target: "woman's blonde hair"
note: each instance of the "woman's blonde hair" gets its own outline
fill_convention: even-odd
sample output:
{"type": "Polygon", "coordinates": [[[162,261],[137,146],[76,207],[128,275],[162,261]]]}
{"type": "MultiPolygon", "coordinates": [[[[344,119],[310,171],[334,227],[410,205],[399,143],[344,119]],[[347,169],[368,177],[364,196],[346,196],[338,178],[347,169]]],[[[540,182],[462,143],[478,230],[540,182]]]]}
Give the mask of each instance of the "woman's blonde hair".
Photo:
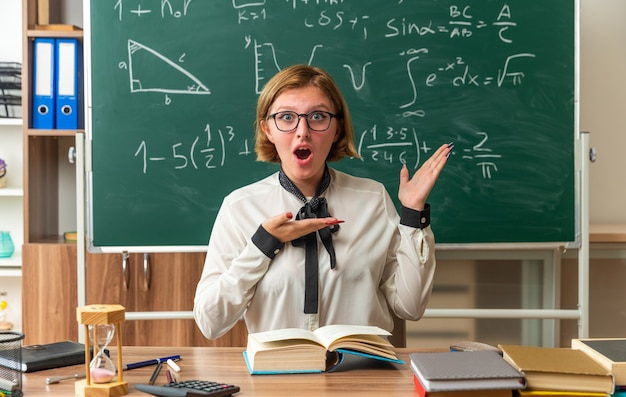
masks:
{"type": "Polygon", "coordinates": [[[269,141],[261,127],[262,123],[268,120],[270,107],[279,95],[286,90],[308,86],[313,86],[322,90],[328,97],[334,106],[337,117],[339,138],[333,144],[326,160],[331,161],[337,161],[347,157],[353,157],[360,158],[354,144],[354,130],[347,104],[340,90],[332,78],[322,69],[306,65],[294,65],[282,70],[270,79],[264,87],[257,102],[255,137],[255,151],[257,155],[257,160],[262,161],[279,163],[280,159],[273,143],[269,141]]]}

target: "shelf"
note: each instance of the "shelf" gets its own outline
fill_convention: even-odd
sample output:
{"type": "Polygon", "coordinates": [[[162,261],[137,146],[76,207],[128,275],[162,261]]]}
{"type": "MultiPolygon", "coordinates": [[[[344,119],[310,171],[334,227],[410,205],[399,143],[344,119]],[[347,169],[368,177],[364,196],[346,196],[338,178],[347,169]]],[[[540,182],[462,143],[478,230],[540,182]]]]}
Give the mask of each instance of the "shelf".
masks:
{"type": "Polygon", "coordinates": [[[71,25],[38,25],[36,26],[29,26],[29,29],[27,31],[27,37],[31,38],[40,37],[63,38],[83,38],[83,31],[81,28],[71,25]]]}
{"type": "Polygon", "coordinates": [[[5,269],[0,267],[0,278],[10,277],[14,277],[18,278],[22,277],[22,272],[21,268],[17,268],[5,269]]]}
{"type": "Polygon", "coordinates": [[[22,119],[20,118],[0,118],[0,126],[22,126],[22,119]]]}
{"type": "Polygon", "coordinates": [[[27,131],[27,136],[68,136],[73,137],[78,132],[84,132],[84,130],[74,130],[52,129],[33,129],[29,128],[27,131]]]}
{"type": "Polygon", "coordinates": [[[27,244],[36,245],[40,244],[49,245],[62,245],[75,246],[77,245],[76,241],[69,241],[64,239],[64,235],[56,236],[50,235],[52,236],[47,236],[33,240],[32,240],[27,244]]]}
{"type": "Polygon", "coordinates": [[[8,258],[0,258],[0,272],[9,270],[13,270],[16,268],[21,269],[22,263],[22,256],[21,251],[16,250],[12,256],[8,258]]]}
{"type": "Polygon", "coordinates": [[[23,197],[24,193],[24,192],[23,188],[11,187],[6,187],[4,188],[0,188],[0,197],[23,197]]]}

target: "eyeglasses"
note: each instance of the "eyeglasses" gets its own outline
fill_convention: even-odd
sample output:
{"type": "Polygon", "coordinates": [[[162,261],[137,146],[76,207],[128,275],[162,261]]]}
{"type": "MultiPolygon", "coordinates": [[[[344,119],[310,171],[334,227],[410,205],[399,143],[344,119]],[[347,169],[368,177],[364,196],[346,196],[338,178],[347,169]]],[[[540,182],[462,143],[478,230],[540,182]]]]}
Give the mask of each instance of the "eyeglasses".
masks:
{"type": "Polygon", "coordinates": [[[283,132],[291,132],[297,129],[301,117],[304,117],[307,123],[309,129],[320,132],[325,131],[329,128],[333,117],[338,119],[339,115],[324,111],[314,111],[307,113],[301,114],[291,111],[282,111],[269,115],[269,118],[273,118],[277,129],[283,132]]]}

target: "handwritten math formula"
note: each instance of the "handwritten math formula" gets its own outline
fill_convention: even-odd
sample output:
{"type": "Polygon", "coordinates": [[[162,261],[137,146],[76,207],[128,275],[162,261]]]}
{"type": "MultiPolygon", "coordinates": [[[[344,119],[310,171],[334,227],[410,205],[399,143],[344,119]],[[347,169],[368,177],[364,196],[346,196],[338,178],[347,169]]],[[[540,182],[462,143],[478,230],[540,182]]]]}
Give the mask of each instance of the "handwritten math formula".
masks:
{"type": "MultiPolygon", "coordinates": [[[[176,142],[164,149],[162,145],[155,149],[148,141],[142,140],[138,145],[134,154],[144,174],[149,172],[162,173],[164,167],[179,170],[187,169],[200,170],[210,170],[227,166],[226,159],[231,156],[256,156],[250,147],[254,145],[250,138],[244,138],[242,148],[231,147],[238,142],[232,126],[218,129],[214,137],[211,132],[211,126],[207,125],[203,135],[195,136],[191,142],[176,142]]],[[[403,128],[399,130],[388,128],[379,132],[378,126],[373,126],[370,130],[363,132],[359,138],[357,149],[362,161],[376,163],[383,162],[389,164],[404,164],[415,169],[419,167],[422,157],[428,157],[434,149],[425,141],[421,142],[415,129],[403,128]]],[[[502,157],[487,146],[488,135],[484,132],[476,132],[476,144],[465,148],[458,147],[459,152],[452,151],[453,156],[460,155],[462,159],[479,168],[482,178],[491,179],[492,173],[497,171],[496,160],[502,157]]]]}
{"type": "MultiPolygon", "coordinates": [[[[379,60],[355,52],[347,62],[346,57],[337,57],[336,41],[346,37],[353,42],[378,46],[387,43],[392,50],[384,51],[386,69],[382,73],[389,73],[393,98],[385,104],[395,118],[361,122],[359,112],[352,113],[357,128],[355,142],[363,162],[370,164],[406,164],[416,170],[434,148],[445,142],[437,137],[423,135],[421,126],[430,123],[433,111],[423,99],[430,92],[445,90],[453,95],[473,95],[473,91],[487,88],[508,90],[525,85],[528,71],[536,65],[537,55],[533,48],[516,45],[518,29],[529,22],[519,22],[517,16],[524,11],[517,2],[491,1],[489,7],[476,6],[467,1],[429,2],[410,0],[398,0],[393,4],[385,3],[386,11],[383,16],[353,0],[230,0],[221,2],[214,12],[225,13],[233,27],[233,51],[241,55],[236,62],[247,64],[245,80],[250,82],[247,95],[258,96],[266,81],[281,68],[294,62],[289,53],[295,50],[280,37],[266,34],[267,25],[286,20],[305,41],[296,49],[300,56],[299,62],[312,64],[331,62],[337,80],[352,97],[374,100],[386,92],[372,92],[373,82],[382,78],[379,60]],[[497,54],[486,63],[483,55],[465,51],[441,51],[441,46],[462,47],[477,38],[497,48],[497,54]],[[428,5],[428,13],[417,10],[423,3],[428,5]]],[[[172,107],[178,106],[181,97],[193,95],[200,101],[221,101],[215,89],[209,59],[228,58],[229,53],[194,53],[183,38],[174,51],[144,37],[129,35],[123,43],[125,57],[118,59],[118,70],[128,75],[128,86],[133,96],[146,96],[151,103],[172,107]],[[178,78],[147,79],[145,68],[156,63],[166,65],[169,73],[178,78]],[[183,81],[179,86],[162,84],[163,81],[183,81]],[[206,64],[192,64],[202,58],[207,57],[206,64]]],[[[246,157],[255,160],[254,141],[248,125],[233,123],[229,120],[218,120],[219,129],[208,124],[202,133],[184,133],[177,142],[158,142],[149,138],[137,141],[129,152],[144,175],[159,167],[167,167],[177,170],[218,170],[229,166],[231,157],[246,157]]],[[[123,25],[176,22],[184,25],[188,21],[211,20],[211,11],[197,0],[117,1],[111,3],[116,22],[123,25]]],[[[496,133],[469,122],[473,128],[451,134],[465,138],[457,142],[453,156],[475,169],[477,177],[484,180],[498,178],[499,161],[504,156],[502,148],[490,146],[490,136],[496,133]]]]}

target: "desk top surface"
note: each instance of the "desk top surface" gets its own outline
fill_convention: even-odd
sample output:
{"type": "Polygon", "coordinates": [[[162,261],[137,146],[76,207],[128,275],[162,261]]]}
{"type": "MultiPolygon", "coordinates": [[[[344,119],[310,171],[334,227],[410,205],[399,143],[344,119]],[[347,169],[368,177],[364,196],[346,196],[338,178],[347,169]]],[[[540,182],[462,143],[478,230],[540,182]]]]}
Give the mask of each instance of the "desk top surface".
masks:
{"type": "Polygon", "coordinates": [[[589,229],[589,238],[591,243],[626,243],[626,224],[590,224],[589,229]]]}
{"type": "MultiPolygon", "coordinates": [[[[315,374],[257,375],[253,376],[248,373],[242,354],[243,348],[215,347],[124,347],[122,351],[124,363],[143,361],[159,357],[180,354],[182,359],[178,363],[181,368],[179,380],[200,379],[235,384],[242,390],[233,396],[308,396],[333,395],[366,397],[371,396],[418,396],[414,388],[408,356],[409,352],[414,350],[398,349],[398,356],[407,363],[403,365],[377,363],[375,367],[352,369],[343,372],[315,374]]],[[[85,372],[83,364],[23,374],[22,380],[24,396],[74,396],[75,380],[66,380],[56,384],[46,385],[46,377],[69,375],[85,372]]],[[[128,396],[148,396],[146,394],[135,390],[135,384],[148,382],[155,366],[123,371],[124,382],[128,382],[128,396]]],[[[166,383],[165,371],[161,371],[156,384],[166,383]]],[[[115,361],[116,347],[111,347],[111,355],[115,361]]]]}

